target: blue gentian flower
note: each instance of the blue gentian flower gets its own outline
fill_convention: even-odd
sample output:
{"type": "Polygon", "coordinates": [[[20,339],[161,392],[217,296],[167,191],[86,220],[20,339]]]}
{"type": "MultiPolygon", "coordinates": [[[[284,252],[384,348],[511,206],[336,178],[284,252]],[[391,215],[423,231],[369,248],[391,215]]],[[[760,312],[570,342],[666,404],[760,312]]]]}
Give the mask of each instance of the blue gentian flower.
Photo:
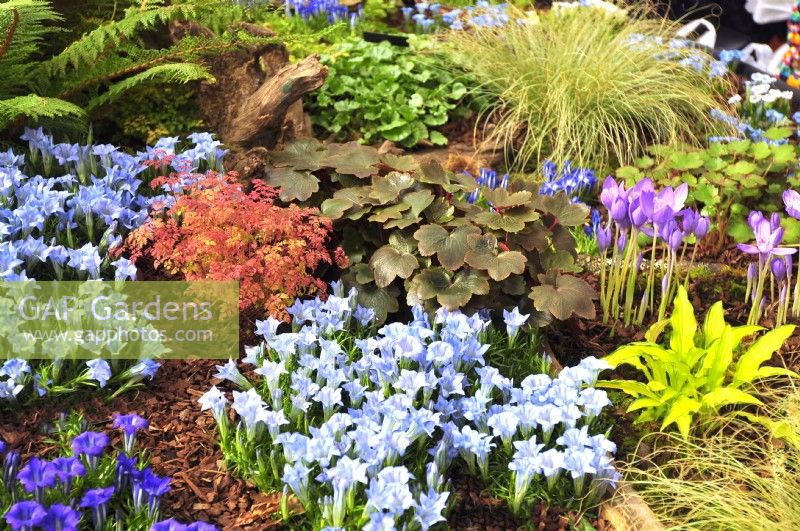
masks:
{"type": "Polygon", "coordinates": [[[11,527],[12,531],[31,531],[36,527],[41,526],[47,514],[47,512],[41,504],[35,501],[20,501],[11,506],[4,517],[7,524],[11,527]]]}

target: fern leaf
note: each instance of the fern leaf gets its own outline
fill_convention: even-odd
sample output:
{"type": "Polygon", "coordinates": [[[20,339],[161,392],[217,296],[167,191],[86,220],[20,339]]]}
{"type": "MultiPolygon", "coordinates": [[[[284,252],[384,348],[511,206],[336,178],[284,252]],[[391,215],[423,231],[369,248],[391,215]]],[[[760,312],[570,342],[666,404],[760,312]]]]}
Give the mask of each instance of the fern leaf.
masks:
{"type": "Polygon", "coordinates": [[[63,118],[82,121],[86,119],[86,114],[84,110],[74,104],[55,98],[42,97],[32,94],[0,100],[0,130],[3,130],[16,120],[23,117],[38,120],[58,118],[63,118]]]}
{"type": "Polygon", "coordinates": [[[91,111],[114,100],[127,91],[148,83],[180,83],[184,84],[193,81],[204,80],[214,82],[214,78],[207,69],[199,65],[191,63],[172,63],[155,66],[140,73],[126,78],[109,86],[108,90],[99,96],[92,99],[86,108],[91,111]]]}
{"type": "Polygon", "coordinates": [[[45,26],[45,23],[57,22],[62,19],[51,7],[50,2],[43,0],[10,0],[0,3],[0,73],[0,98],[22,93],[21,88],[26,84],[34,65],[32,61],[33,56],[38,53],[44,40],[55,29],[45,26]]]}
{"type": "Polygon", "coordinates": [[[53,76],[64,76],[70,67],[77,70],[85,66],[90,66],[107,51],[120,47],[125,42],[134,38],[143,31],[153,29],[177,19],[191,19],[200,8],[192,4],[181,4],[165,6],[160,2],[151,1],[143,6],[128,9],[124,18],[118,21],[112,21],[97,28],[71,44],[62,52],[49,60],[41,64],[38,70],[40,75],[53,76]]]}

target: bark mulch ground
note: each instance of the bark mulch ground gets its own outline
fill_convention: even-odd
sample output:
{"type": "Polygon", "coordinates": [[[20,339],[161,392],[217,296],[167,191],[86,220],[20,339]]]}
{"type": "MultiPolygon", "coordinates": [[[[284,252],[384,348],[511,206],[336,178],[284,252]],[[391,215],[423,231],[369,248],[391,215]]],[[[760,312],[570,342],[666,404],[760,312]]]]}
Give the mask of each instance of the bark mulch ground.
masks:
{"type": "MultiPolygon", "coordinates": [[[[94,397],[82,403],[72,404],[74,409],[82,411],[93,427],[111,433],[109,424],[113,413],[138,413],[150,421],[150,429],[138,438],[138,445],[148,451],[155,473],[172,477],[172,489],[162,501],[163,512],[184,521],[202,520],[227,530],[259,530],[277,527],[276,515],[279,505],[279,496],[261,494],[256,488],[233,476],[225,469],[218,446],[214,419],[206,412],[200,412],[197,400],[210,386],[216,361],[166,361],[153,382],[139,391],[126,394],[110,402],[94,397]]],[[[60,408],[56,404],[42,407],[30,407],[15,413],[3,412],[0,418],[0,437],[24,453],[41,455],[49,450],[43,427],[57,419],[60,408]]]]}

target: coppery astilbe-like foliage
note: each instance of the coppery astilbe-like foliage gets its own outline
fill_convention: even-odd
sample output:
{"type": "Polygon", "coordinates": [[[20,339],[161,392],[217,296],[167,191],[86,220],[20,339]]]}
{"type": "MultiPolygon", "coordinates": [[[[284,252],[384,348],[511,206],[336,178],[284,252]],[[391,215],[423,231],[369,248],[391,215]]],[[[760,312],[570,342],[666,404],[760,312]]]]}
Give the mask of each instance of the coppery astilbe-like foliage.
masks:
{"type": "MultiPolygon", "coordinates": [[[[154,213],[150,221],[129,235],[125,247],[132,260],[150,262],[157,270],[170,276],[190,280],[240,280],[240,309],[245,310],[263,310],[276,317],[287,318],[286,308],[297,297],[324,294],[327,286],[315,273],[322,267],[336,262],[343,267],[341,250],[330,250],[329,238],[332,227],[331,221],[318,215],[318,210],[293,205],[282,207],[275,205],[276,190],[257,180],[253,181],[251,191],[245,191],[233,172],[225,175],[209,172],[204,175],[193,175],[187,180],[195,182],[176,193],[175,204],[159,213],[154,213]]],[[[174,174],[153,181],[154,187],[166,184],[173,186],[186,179],[186,174],[174,174]]]]}

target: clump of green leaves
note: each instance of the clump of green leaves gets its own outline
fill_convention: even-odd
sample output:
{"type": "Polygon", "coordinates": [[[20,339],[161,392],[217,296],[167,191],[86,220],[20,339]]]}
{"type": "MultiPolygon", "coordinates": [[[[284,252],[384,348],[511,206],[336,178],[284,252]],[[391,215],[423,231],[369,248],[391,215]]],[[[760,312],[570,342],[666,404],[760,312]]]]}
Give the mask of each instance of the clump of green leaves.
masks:
{"type": "Polygon", "coordinates": [[[752,393],[752,385],[756,380],[778,376],[798,377],[796,373],[780,367],[763,366],[793,333],[795,325],[784,325],[764,334],[745,350],[741,346],[744,339],[762,330],[759,326],[732,326],[725,322],[721,301],[714,304],[708,312],[700,330],[684,287],[679,287],[671,318],[660,321],[651,326],[645,336],[646,341],[630,343],[618,349],[604,359],[613,367],[629,365],[643,373],[646,381],[620,380],[602,381],[597,386],[619,390],[634,398],[627,411],[640,411],[637,422],[661,421],[661,430],[675,424],[683,438],[687,438],[694,424],[707,421],[729,410],[730,406],[760,405],[761,401],[752,393]],[[668,345],[659,343],[659,338],[668,325],[671,329],[668,345]]]}
{"type": "Polygon", "coordinates": [[[430,58],[420,54],[416,48],[397,47],[387,42],[373,43],[358,39],[341,42],[333,47],[329,53],[322,56],[322,61],[329,69],[329,76],[322,88],[314,93],[310,102],[310,109],[313,123],[340,140],[359,139],[363,144],[389,140],[405,147],[412,147],[424,141],[437,145],[447,144],[447,138],[434,128],[444,125],[452,114],[465,112],[458,106],[466,91],[465,85],[450,74],[436,67],[430,58]]]}
{"type": "Polygon", "coordinates": [[[589,215],[586,205],[571,203],[567,195],[539,196],[537,186],[527,181],[512,182],[507,189],[480,187],[471,176],[447,172],[437,163],[420,165],[411,157],[397,157],[357,143],[324,145],[314,140],[298,140],[274,155],[266,181],[279,189],[283,201],[301,200],[320,206],[322,214],[334,220],[334,228],[351,263],[345,281],[359,290],[359,304],[375,309],[380,320],[400,308],[396,297],[404,291],[407,304],[421,303],[431,308],[441,305],[451,310],[517,306],[527,294],[542,323],[552,317],[566,319],[573,315],[594,318],[594,291],[586,282],[568,273],[577,271],[574,237],[569,229],[583,225],[589,215]],[[466,201],[466,196],[480,188],[483,199],[474,205],[466,201]]]}
{"type": "MultiPolygon", "coordinates": [[[[695,202],[705,215],[710,217],[717,232],[715,243],[720,249],[728,235],[738,242],[750,241],[752,232],[747,223],[747,216],[751,210],[774,212],[781,209],[780,196],[788,185],[796,185],[799,181],[788,174],[798,165],[798,151],[795,145],[740,140],[726,143],[712,143],[708,147],[698,148],[682,145],[677,146],[659,145],[648,147],[649,154],[637,159],[633,165],[620,168],[616,173],[618,178],[625,179],[630,186],[645,177],[649,177],[659,186],[676,186],[686,182],[689,186],[688,204],[695,202]]],[[[792,242],[800,240],[800,224],[794,220],[785,220],[786,240],[792,242]]],[[[770,140],[780,140],[792,134],[790,128],[775,127],[765,133],[770,140]]]]}

